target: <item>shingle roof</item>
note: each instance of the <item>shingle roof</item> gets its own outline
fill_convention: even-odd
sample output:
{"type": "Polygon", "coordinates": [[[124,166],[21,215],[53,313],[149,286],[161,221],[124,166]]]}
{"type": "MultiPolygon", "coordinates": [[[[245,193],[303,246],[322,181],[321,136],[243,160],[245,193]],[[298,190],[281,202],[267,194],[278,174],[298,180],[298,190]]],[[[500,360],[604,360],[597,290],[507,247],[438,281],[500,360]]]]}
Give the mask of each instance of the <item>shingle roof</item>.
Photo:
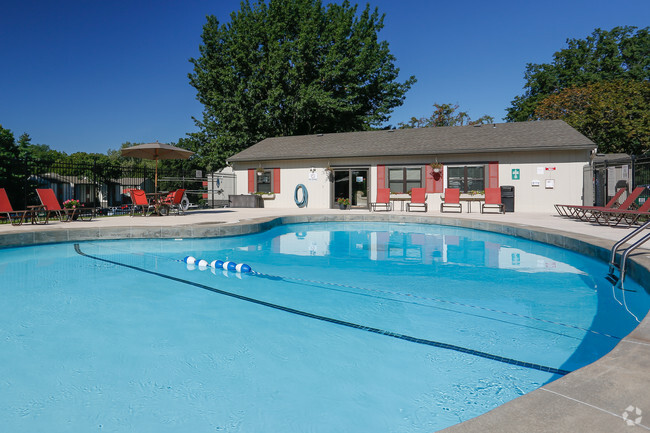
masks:
{"type": "Polygon", "coordinates": [[[597,145],[561,120],[545,121],[506,123],[475,126],[440,127],[356,132],[268,138],[229,158],[233,162],[273,160],[330,158],[341,157],[401,156],[408,155],[431,155],[546,150],[593,149],[597,145]]]}

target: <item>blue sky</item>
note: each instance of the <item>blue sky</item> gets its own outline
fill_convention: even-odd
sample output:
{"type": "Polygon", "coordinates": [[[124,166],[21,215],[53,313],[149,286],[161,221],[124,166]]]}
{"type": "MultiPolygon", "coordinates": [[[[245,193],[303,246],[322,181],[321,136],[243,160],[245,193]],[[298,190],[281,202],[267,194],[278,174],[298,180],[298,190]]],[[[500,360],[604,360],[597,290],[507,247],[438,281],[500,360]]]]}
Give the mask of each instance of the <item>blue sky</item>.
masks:
{"type": "MultiPolygon", "coordinates": [[[[239,0],[140,1],[136,0],[4,0],[0,12],[0,125],[13,131],[16,138],[25,131],[31,135],[32,142],[70,153],[78,151],[105,153],[109,149],[118,149],[123,142],[174,142],[196,129],[191,116],[200,118],[202,109],[187,78],[191,70],[190,57],[197,57],[205,15],[214,14],[221,23],[228,21],[231,12],[239,9],[239,0]]],[[[419,81],[407,95],[405,104],[394,111],[390,124],[431,114],[433,103],[455,103],[475,119],[487,113],[500,122],[513,98],[522,93],[526,63],[550,62],[554,52],[564,48],[566,38],[586,38],[595,28],[610,29],[616,26],[629,25],[641,28],[649,25],[650,1],[640,0],[488,1],[462,1],[371,0],[370,4],[386,14],[385,27],[379,37],[389,42],[403,80],[414,74],[419,81]]]]}

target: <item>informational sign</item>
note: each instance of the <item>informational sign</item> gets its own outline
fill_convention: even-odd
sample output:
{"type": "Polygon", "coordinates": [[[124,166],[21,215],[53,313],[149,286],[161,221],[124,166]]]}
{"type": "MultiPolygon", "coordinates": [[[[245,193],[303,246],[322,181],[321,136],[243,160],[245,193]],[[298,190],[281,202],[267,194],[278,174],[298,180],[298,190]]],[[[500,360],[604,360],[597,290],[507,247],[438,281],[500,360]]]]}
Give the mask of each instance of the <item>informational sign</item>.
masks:
{"type": "Polygon", "coordinates": [[[545,169],[543,168],[545,167],[537,167],[537,174],[539,175],[544,174],[545,169]]]}
{"type": "Polygon", "coordinates": [[[520,169],[512,169],[512,180],[520,180],[520,169]]]}
{"type": "Polygon", "coordinates": [[[364,179],[363,176],[357,176],[356,178],[356,182],[358,183],[362,183],[364,179]]]}
{"type": "Polygon", "coordinates": [[[309,176],[309,180],[313,181],[317,180],[318,176],[317,177],[317,172],[313,171],[310,171],[309,176]]]}
{"type": "Polygon", "coordinates": [[[545,186],[546,189],[553,189],[554,187],[554,179],[546,179],[545,186]]]}

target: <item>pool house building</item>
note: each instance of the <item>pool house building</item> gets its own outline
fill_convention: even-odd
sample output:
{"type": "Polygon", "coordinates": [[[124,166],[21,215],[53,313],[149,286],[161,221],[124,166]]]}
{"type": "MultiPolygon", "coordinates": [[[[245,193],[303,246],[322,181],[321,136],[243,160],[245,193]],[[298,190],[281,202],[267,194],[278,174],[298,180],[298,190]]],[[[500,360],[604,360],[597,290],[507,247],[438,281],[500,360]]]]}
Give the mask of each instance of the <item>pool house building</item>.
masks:
{"type": "Polygon", "coordinates": [[[526,212],[552,212],[555,203],[582,204],[584,174],[596,147],[594,143],[561,120],[463,126],[371,131],[268,138],[229,158],[237,180],[237,191],[261,195],[265,207],[289,208],[295,206],[297,187],[303,184],[308,194],[308,209],[324,209],[337,207],[337,198],[348,198],[353,208],[367,208],[375,201],[378,188],[388,188],[397,197],[404,197],[413,188],[426,188],[429,212],[437,212],[445,188],[459,188],[464,196],[480,195],[486,188],[506,186],[514,187],[514,210],[526,212]]]}

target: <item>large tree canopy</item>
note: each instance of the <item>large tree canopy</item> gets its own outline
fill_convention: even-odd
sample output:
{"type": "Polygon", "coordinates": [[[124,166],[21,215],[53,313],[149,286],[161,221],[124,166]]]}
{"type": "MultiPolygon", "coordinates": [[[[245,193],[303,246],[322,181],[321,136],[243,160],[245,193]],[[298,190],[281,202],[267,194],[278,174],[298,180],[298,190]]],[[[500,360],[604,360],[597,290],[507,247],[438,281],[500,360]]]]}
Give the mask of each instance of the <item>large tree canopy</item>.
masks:
{"type": "Polygon", "coordinates": [[[267,4],[262,0],[251,5],[250,1],[242,2],[241,10],[231,15],[229,24],[220,25],[215,16],[208,16],[203,29],[199,58],[190,59],[195,71],[189,75],[191,85],[197,89],[197,98],[204,106],[203,119],[196,122],[201,132],[193,134],[199,155],[206,156],[216,168],[225,164],[226,158],[267,137],[366,130],[387,120],[392,110],[403,103],[405,93],[415,81],[414,76],[402,83],[397,82],[399,70],[386,42],[378,40],[378,33],[383,27],[384,16],[367,6],[361,13],[347,1],[325,6],[318,0],[270,0],[267,4]]]}
{"type": "Polygon", "coordinates": [[[471,125],[494,123],[494,118],[488,115],[485,115],[473,121],[466,111],[458,111],[459,105],[433,103],[434,110],[432,116],[420,118],[413,117],[406,123],[400,122],[397,128],[402,129],[429,127],[456,126],[471,125]]]}
{"type": "Polygon", "coordinates": [[[506,121],[521,121],[532,120],[538,104],[547,96],[567,88],[576,86],[581,87],[591,83],[621,79],[640,81],[650,81],[650,28],[639,29],[627,27],[616,27],[609,31],[597,29],[586,39],[567,39],[568,47],[554,54],[553,62],[549,64],[528,64],[525,73],[525,94],[515,97],[507,111],[506,121]]]}
{"type": "Polygon", "coordinates": [[[639,155],[650,151],[650,82],[640,81],[614,80],[616,81],[603,81],[581,87],[570,87],[547,97],[538,104],[534,114],[537,119],[562,119],[596,143],[600,152],[607,153],[625,153],[639,155]]]}

